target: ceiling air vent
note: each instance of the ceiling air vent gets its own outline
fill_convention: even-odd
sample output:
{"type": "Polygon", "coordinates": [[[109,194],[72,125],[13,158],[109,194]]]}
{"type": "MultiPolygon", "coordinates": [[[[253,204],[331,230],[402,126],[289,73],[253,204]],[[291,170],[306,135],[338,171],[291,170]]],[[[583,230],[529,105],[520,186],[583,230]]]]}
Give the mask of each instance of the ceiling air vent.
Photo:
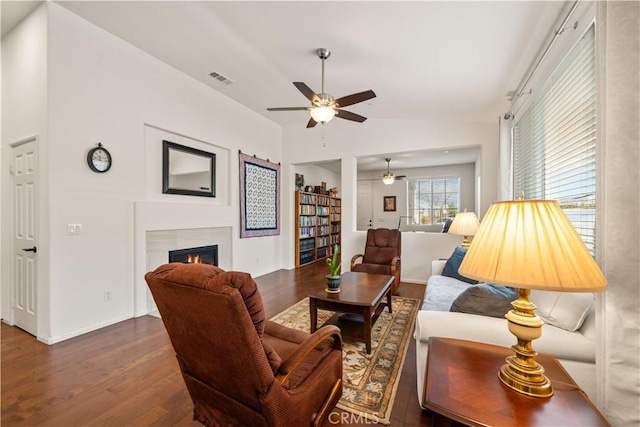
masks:
{"type": "Polygon", "coordinates": [[[231,85],[235,82],[216,72],[213,72],[209,74],[209,75],[218,81],[225,84],[226,85],[231,85]]]}

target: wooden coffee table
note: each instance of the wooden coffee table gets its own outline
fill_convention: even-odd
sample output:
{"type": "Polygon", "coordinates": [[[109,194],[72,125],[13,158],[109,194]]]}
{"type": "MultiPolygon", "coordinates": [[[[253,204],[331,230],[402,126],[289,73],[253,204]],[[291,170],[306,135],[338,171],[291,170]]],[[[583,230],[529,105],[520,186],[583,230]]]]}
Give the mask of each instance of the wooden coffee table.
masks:
{"type": "Polygon", "coordinates": [[[513,354],[513,349],[469,341],[431,337],[429,343],[423,399],[423,406],[433,411],[433,426],[513,426],[517,425],[536,426],[608,426],[606,419],[602,416],[589,399],[553,356],[546,354],[536,355],[536,359],[545,369],[545,374],[551,381],[555,393],[549,398],[540,398],[527,396],[514,391],[503,384],[498,377],[498,370],[504,363],[505,357],[513,354]]]}
{"type": "Polygon", "coordinates": [[[371,352],[371,331],[373,325],[386,306],[391,314],[392,310],[392,300],[391,287],[395,276],[363,273],[348,272],[341,275],[340,293],[329,293],[325,291],[326,283],[314,287],[313,291],[309,293],[310,316],[311,322],[310,328],[312,333],[318,328],[317,321],[317,309],[323,309],[336,312],[325,324],[334,324],[339,326],[342,332],[342,336],[346,338],[365,342],[367,354],[371,352]],[[349,321],[341,320],[341,315],[345,313],[358,316],[362,316],[362,320],[349,321]],[[386,304],[382,302],[386,295],[386,304]]]}

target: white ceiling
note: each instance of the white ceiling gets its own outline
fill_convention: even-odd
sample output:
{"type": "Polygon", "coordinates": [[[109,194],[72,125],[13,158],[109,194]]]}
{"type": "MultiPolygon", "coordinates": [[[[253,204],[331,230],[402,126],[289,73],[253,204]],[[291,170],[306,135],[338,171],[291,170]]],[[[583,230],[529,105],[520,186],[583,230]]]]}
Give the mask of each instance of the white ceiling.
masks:
{"type": "MultiPolygon", "coordinates": [[[[333,51],[326,63],[325,91],[337,97],[372,89],[378,97],[346,109],[373,119],[441,119],[492,123],[510,107],[507,93],[514,90],[552,29],[566,2],[552,1],[401,1],[275,1],[167,1],[55,1],[57,3],[273,121],[282,125],[306,126],[308,111],[268,112],[267,107],[307,106],[309,101],[293,86],[292,81],[302,81],[319,93],[321,88],[321,62],[315,54],[315,48],[326,47],[333,51]],[[228,87],[209,76],[214,70],[236,82],[228,87]]],[[[4,33],[38,2],[2,1],[2,29],[4,33]]],[[[411,167],[398,162],[397,167],[411,167]]],[[[353,126],[367,126],[354,122],[353,126]]]]}

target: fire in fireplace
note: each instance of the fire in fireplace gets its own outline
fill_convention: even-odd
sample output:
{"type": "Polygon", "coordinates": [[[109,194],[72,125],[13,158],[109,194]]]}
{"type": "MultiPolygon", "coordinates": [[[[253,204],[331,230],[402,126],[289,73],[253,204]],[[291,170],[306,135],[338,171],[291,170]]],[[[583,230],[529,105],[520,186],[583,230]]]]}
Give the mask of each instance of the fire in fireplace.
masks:
{"type": "Polygon", "coordinates": [[[197,247],[178,250],[172,250],[168,252],[169,256],[169,262],[194,263],[200,263],[218,266],[218,245],[211,245],[209,246],[197,247]]]}

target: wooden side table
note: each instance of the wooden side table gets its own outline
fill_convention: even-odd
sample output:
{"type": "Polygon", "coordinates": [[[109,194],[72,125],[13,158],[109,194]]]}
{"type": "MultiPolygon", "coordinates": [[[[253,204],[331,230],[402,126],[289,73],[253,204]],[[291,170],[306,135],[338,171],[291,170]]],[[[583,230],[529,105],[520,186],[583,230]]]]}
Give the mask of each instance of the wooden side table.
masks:
{"type": "Polygon", "coordinates": [[[539,398],[527,396],[514,391],[502,384],[497,374],[506,357],[514,353],[511,349],[492,345],[460,340],[441,338],[430,338],[423,398],[424,406],[433,411],[433,426],[453,426],[457,425],[478,426],[542,426],[546,427],[559,426],[608,426],[607,421],[554,357],[547,354],[540,354],[535,359],[546,369],[545,373],[552,383],[554,394],[551,398],[539,398]]]}

